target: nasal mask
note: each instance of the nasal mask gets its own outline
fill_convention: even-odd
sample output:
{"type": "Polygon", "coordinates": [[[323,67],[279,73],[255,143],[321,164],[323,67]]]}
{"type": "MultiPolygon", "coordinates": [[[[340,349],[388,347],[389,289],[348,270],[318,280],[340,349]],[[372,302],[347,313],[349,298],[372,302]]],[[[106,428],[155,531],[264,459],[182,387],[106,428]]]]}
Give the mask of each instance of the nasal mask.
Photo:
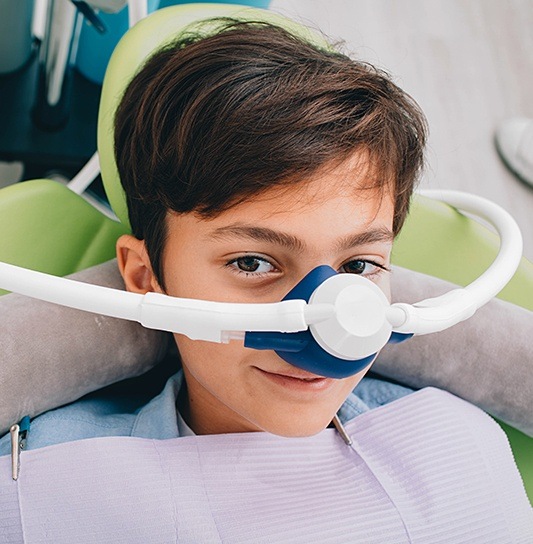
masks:
{"type": "Polygon", "coordinates": [[[334,378],[342,378],[355,374],[368,366],[387,343],[398,343],[412,336],[442,331],[470,317],[504,287],[516,271],[522,255],[522,238],[518,226],[509,214],[497,205],[481,197],[454,191],[423,191],[424,195],[440,200],[489,222],[500,235],[500,249],[492,265],[476,280],[464,288],[454,289],[441,296],[424,300],[414,304],[398,303],[390,304],[383,292],[367,278],[351,274],[340,274],[328,266],[319,266],[302,279],[279,303],[231,303],[179,298],[151,292],[143,295],[79,282],[45,274],[0,262],[0,288],[42,300],[107,316],[136,321],[148,328],[183,334],[191,339],[222,343],[241,340],[248,348],[273,350],[290,364],[313,373],[334,378]]]}

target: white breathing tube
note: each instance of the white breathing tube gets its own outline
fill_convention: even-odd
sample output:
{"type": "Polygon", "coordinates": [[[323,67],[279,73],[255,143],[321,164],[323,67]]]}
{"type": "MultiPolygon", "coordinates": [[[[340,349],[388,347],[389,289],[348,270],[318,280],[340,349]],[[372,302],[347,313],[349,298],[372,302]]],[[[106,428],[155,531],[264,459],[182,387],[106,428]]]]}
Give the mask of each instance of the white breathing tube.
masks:
{"type": "Polygon", "coordinates": [[[460,210],[470,213],[489,222],[496,230],[500,239],[499,252],[491,265],[481,276],[464,288],[453,290],[439,297],[431,298],[412,305],[397,303],[392,306],[405,312],[405,319],[392,324],[396,332],[411,332],[415,334],[423,334],[441,331],[469,318],[479,308],[500,292],[513,276],[520,263],[523,249],[522,235],[518,226],[510,214],[498,205],[482,197],[458,191],[449,191],[427,190],[419,193],[431,198],[445,202],[460,210]]]}
{"type": "Polygon", "coordinates": [[[330,352],[341,358],[363,357],[380,349],[386,343],[391,331],[407,334],[424,334],[441,331],[468,318],[502,289],[512,277],[518,266],[522,255],[522,236],[514,219],[502,208],[484,198],[456,191],[425,191],[421,194],[443,201],[486,220],[494,226],[500,237],[499,253],[490,267],[478,278],[467,287],[453,290],[439,297],[427,299],[413,305],[402,303],[391,304],[375,285],[364,277],[347,274],[336,275],[341,279],[329,278],[317,287],[310,300],[286,300],[275,303],[228,303],[178,298],[156,293],[137,294],[79,282],[26,269],[5,263],[0,263],[0,288],[56,304],[113,317],[137,321],[146,327],[183,334],[190,338],[225,343],[232,339],[242,339],[247,331],[299,332],[309,329],[318,336],[317,341],[324,349],[328,349],[329,337],[335,337],[330,352]],[[360,350],[351,343],[345,348],[347,335],[358,341],[364,336],[367,345],[360,350]]]}

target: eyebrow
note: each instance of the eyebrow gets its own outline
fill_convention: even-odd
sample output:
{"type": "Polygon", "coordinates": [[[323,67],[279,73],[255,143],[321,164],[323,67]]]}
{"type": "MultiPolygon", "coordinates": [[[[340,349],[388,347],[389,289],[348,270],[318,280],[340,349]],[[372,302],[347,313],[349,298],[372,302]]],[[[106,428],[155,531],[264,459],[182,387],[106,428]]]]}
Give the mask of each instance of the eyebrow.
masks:
{"type": "Polygon", "coordinates": [[[394,240],[395,237],[393,232],[389,229],[385,227],[377,227],[377,228],[347,236],[338,241],[337,248],[338,251],[342,251],[356,247],[376,243],[384,243],[391,244],[394,240]]]}
{"type": "MultiPolygon", "coordinates": [[[[293,252],[302,253],[306,248],[306,244],[298,238],[290,234],[264,227],[257,227],[244,224],[234,224],[218,228],[210,234],[210,238],[219,240],[231,238],[238,238],[264,242],[277,245],[282,246],[293,252]]],[[[366,231],[346,236],[340,239],[337,243],[336,247],[337,251],[344,251],[355,247],[367,245],[373,243],[391,243],[394,239],[394,235],[392,231],[385,227],[379,227],[366,231]]]]}
{"type": "Polygon", "coordinates": [[[306,247],[305,243],[295,236],[268,228],[264,227],[257,227],[239,224],[235,224],[216,229],[210,237],[217,239],[238,238],[270,243],[284,247],[294,252],[302,253],[306,247]]]}

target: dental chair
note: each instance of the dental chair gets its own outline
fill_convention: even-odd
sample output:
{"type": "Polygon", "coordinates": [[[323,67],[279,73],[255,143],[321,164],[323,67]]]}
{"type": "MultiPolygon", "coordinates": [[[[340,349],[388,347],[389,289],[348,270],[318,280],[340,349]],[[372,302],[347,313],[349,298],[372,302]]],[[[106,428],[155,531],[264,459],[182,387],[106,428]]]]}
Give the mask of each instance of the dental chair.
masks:
{"type": "MultiPolygon", "coordinates": [[[[272,21],[313,39],[308,30],[274,13],[229,5],[189,4],[166,8],[156,12],[132,29],[123,39],[113,54],[104,82],[98,122],[98,147],[102,177],[108,199],[119,220],[115,220],[99,211],[67,187],[51,180],[42,179],[23,182],[0,190],[0,260],[60,276],[64,276],[115,258],[115,241],[122,234],[129,232],[126,207],[113,155],[113,115],[125,87],[142,62],[154,49],[171,40],[178,30],[195,21],[215,16],[235,16],[240,18],[272,21]]],[[[414,200],[411,213],[395,245],[393,256],[394,264],[431,275],[461,285],[471,282],[490,264],[497,251],[497,237],[484,227],[447,205],[418,195],[414,200]]],[[[533,439],[503,423],[530,498],[533,499],[533,439]]],[[[513,279],[499,295],[503,299],[533,311],[533,266],[524,259],[513,279]]],[[[512,331],[502,331],[506,336],[512,331]]]]}

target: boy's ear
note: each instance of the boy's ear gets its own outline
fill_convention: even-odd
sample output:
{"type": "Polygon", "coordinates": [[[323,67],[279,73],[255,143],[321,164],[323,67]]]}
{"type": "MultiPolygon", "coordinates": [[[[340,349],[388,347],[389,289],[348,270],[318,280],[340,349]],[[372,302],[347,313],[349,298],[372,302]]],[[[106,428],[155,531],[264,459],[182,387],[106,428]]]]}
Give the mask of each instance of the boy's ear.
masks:
{"type": "Polygon", "coordinates": [[[143,294],[147,292],[154,291],[161,292],[159,285],[153,272],[148,254],[143,240],[139,240],[131,235],[122,235],[117,241],[116,246],[116,250],[118,266],[127,290],[133,292],[143,294]]]}

